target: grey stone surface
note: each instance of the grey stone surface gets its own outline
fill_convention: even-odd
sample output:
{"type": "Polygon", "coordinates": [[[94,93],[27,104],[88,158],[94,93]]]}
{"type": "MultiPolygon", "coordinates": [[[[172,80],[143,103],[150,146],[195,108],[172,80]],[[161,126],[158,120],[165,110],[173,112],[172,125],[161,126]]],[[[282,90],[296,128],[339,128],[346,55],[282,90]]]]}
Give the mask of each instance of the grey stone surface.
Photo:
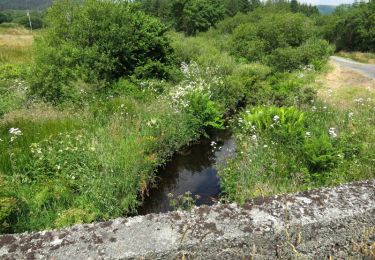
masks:
{"type": "Polygon", "coordinates": [[[375,241],[375,180],[368,180],[335,187],[288,195],[254,199],[242,207],[232,204],[218,204],[210,207],[204,206],[196,208],[191,212],[173,212],[166,214],[154,214],[129,218],[121,218],[106,222],[83,225],[77,225],[67,229],[0,236],[0,259],[7,259],[207,259],[323,259],[331,256],[335,259],[345,259],[351,256],[374,260],[375,255],[371,256],[372,245],[375,241]]]}

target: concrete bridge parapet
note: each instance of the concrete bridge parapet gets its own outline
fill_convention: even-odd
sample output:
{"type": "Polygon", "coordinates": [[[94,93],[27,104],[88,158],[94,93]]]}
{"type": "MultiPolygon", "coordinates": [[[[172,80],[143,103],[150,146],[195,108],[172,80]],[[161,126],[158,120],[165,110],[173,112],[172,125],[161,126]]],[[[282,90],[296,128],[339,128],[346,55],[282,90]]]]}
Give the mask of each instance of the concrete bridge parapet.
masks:
{"type": "Polygon", "coordinates": [[[208,259],[322,259],[332,257],[336,259],[345,259],[350,256],[371,259],[375,259],[375,180],[367,180],[330,188],[325,188],[293,194],[254,199],[241,207],[234,204],[220,204],[198,207],[189,212],[172,212],[165,214],[153,214],[128,218],[120,218],[105,222],[74,226],[66,229],[0,236],[0,259],[7,259],[208,259]]]}

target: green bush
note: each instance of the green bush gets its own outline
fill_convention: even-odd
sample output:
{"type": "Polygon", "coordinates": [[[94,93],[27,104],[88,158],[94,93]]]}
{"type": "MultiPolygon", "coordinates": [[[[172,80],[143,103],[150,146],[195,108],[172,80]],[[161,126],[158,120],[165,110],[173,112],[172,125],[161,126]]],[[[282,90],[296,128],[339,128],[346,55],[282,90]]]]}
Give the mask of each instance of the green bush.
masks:
{"type": "Polygon", "coordinates": [[[328,27],[333,30],[328,32],[328,36],[336,45],[338,50],[361,51],[366,51],[375,52],[375,2],[372,0],[367,3],[365,2],[354,3],[350,8],[338,8],[334,14],[335,21],[331,23],[334,27],[328,27]]]}
{"type": "Polygon", "coordinates": [[[249,24],[243,24],[237,27],[234,31],[231,40],[231,44],[232,48],[231,52],[235,55],[239,57],[245,58],[249,61],[258,61],[262,58],[265,53],[265,50],[267,43],[266,41],[258,37],[258,30],[256,26],[252,24],[248,23],[249,24]]]}
{"type": "Polygon", "coordinates": [[[212,0],[189,0],[184,2],[182,1],[177,1],[173,3],[172,11],[175,21],[175,26],[176,30],[184,32],[189,35],[193,35],[198,32],[207,31],[210,27],[214,25],[219,21],[224,18],[224,13],[225,11],[223,6],[220,2],[212,0]]]}
{"type": "Polygon", "coordinates": [[[333,54],[333,47],[329,45],[328,41],[312,38],[300,46],[296,48],[289,47],[285,48],[279,48],[275,50],[272,54],[267,57],[268,64],[278,71],[291,71],[303,68],[305,66],[310,65],[318,65],[314,69],[321,69],[323,66],[321,62],[327,60],[329,56],[333,54]]]}
{"type": "Polygon", "coordinates": [[[331,140],[327,133],[323,133],[323,134],[309,138],[306,141],[303,148],[305,157],[307,161],[307,165],[310,171],[315,172],[321,172],[332,168],[338,164],[339,158],[338,156],[339,152],[333,145],[331,140]]]}
{"type": "Polygon", "coordinates": [[[0,13],[0,24],[11,22],[12,19],[11,18],[8,14],[1,12],[0,13]]]}
{"type": "Polygon", "coordinates": [[[165,28],[159,21],[135,9],[132,5],[122,2],[87,0],[82,4],[69,0],[55,3],[49,10],[46,19],[49,25],[40,38],[36,39],[35,62],[30,74],[31,92],[50,101],[59,101],[71,98],[77,91],[74,83],[80,80],[100,88],[106,87],[111,82],[123,76],[131,76],[135,71],[138,77],[166,77],[172,51],[164,34],[165,28]]]}
{"type": "Polygon", "coordinates": [[[235,96],[237,100],[241,100],[250,105],[263,104],[268,102],[271,95],[271,87],[264,82],[271,73],[271,68],[267,67],[267,66],[255,63],[245,64],[237,66],[236,70],[234,71],[232,75],[228,76],[226,80],[227,84],[226,84],[228,91],[230,90],[237,95],[227,95],[227,97],[235,96]]]}

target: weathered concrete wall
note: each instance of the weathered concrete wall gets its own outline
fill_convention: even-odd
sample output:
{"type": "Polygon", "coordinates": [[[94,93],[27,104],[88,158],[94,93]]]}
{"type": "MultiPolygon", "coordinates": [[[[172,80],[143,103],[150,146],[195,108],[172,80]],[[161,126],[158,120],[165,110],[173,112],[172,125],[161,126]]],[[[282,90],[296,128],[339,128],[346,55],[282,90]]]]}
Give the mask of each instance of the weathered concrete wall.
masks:
{"type": "Polygon", "coordinates": [[[375,180],[349,184],[330,189],[324,189],[284,196],[278,196],[262,199],[256,199],[241,207],[232,204],[199,207],[191,212],[174,212],[166,214],[141,216],[130,218],[121,218],[106,222],[87,225],[79,225],[63,230],[0,236],[0,259],[7,259],[137,259],[247,259],[252,258],[259,259],[292,258],[321,259],[329,257],[344,259],[351,255],[374,260],[375,254],[371,256],[372,245],[375,241],[375,180]]]}

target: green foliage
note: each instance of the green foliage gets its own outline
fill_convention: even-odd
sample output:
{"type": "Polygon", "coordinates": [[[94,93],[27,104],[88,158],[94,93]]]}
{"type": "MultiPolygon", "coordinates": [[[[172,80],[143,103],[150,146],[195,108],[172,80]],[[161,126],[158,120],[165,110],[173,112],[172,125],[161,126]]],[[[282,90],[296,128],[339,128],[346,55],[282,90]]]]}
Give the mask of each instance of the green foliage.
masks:
{"type": "Polygon", "coordinates": [[[283,143],[288,145],[291,141],[294,142],[300,141],[303,139],[304,131],[304,113],[295,108],[291,107],[286,108],[272,107],[255,107],[241,114],[241,124],[243,124],[242,130],[249,133],[253,133],[254,131],[259,134],[274,138],[283,143]]]}
{"type": "Polygon", "coordinates": [[[35,0],[31,1],[17,0],[2,0],[0,4],[0,10],[7,10],[11,9],[20,10],[39,9],[42,9],[47,7],[51,5],[52,4],[52,0],[35,0]]]}
{"type": "Polygon", "coordinates": [[[245,59],[250,62],[261,62],[270,66],[276,71],[292,71],[307,65],[316,63],[318,66],[321,61],[326,60],[332,53],[332,49],[328,43],[322,40],[316,38],[316,29],[313,24],[312,20],[300,14],[296,14],[285,12],[271,12],[265,8],[264,14],[258,11],[251,14],[247,17],[239,15],[233,18],[225,20],[217,26],[224,33],[229,33],[233,32],[230,37],[228,47],[231,53],[241,59],[245,59]]]}
{"type": "Polygon", "coordinates": [[[11,18],[8,14],[1,12],[0,13],[0,24],[4,23],[8,23],[11,22],[12,19],[11,18]]]}
{"type": "Polygon", "coordinates": [[[375,52],[375,1],[371,0],[368,3],[364,2],[357,3],[350,7],[344,6],[340,8],[337,8],[332,17],[330,24],[332,31],[327,35],[330,40],[336,44],[338,50],[367,51],[375,52]]]}
{"type": "Polygon", "coordinates": [[[46,18],[49,25],[41,37],[36,40],[35,61],[30,75],[31,93],[42,97],[50,101],[59,101],[72,98],[78,90],[74,88],[76,82],[80,80],[98,88],[106,87],[111,82],[123,76],[129,76],[135,73],[140,77],[164,77],[170,60],[171,49],[164,34],[165,28],[160,22],[136,10],[130,5],[120,2],[87,0],[82,5],[70,0],[57,2],[49,10],[46,18]]]}
{"type": "Polygon", "coordinates": [[[176,11],[175,21],[176,25],[175,26],[176,30],[185,32],[189,35],[193,35],[197,33],[197,32],[206,31],[224,17],[224,7],[218,2],[214,0],[190,0],[186,2],[182,2],[178,1],[174,3],[172,8],[176,11]]]}
{"type": "Polygon", "coordinates": [[[303,148],[306,160],[307,160],[307,167],[313,172],[321,172],[325,170],[328,170],[332,168],[337,164],[339,160],[338,153],[337,149],[333,146],[332,141],[326,133],[322,133],[321,135],[315,136],[308,138],[303,148]]]}
{"type": "MultiPolygon", "coordinates": [[[[32,26],[32,29],[38,29],[43,28],[44,24],[42,18],[37,16],[31,16],[30,18],[32,26]]],[[[12,22],[15,23],[19,24],[23,26],[28,29],[30,29],[30,22],[28,17],[26,16],[24,16],[13,20],[12,22]]]]}
{"type": "Polygon", "coordinates": [[[252,108],[240,114],[239,123],[236,127],[237,148],[238,152],[236,156],[220,169],[221,184],[226,197],[231,200],[242,203],[253,197],[295,191],[356,180],[364,177],[371,178],[375,175],[370,169],[374,167],[374,162],[368,159],[368,152],[370,157],[374,155],[372,143],[368,147],[367,143],[375,138],[373,130],[374,122],[368,118],[372,113],[372,105],[355,108],[355,119],[352,112],[330,108],[325,105],[314,104],[301,111],[294,108],[276,108],[272,107],[252,108]],[[274,119],[275,114],[279,116],[276,124],[274,119]]]}
{"type": "Polygon", "coordinates": [[[261,5],[260,0],[253,0],[249,1],[245,0],[211,0],[207,1],[197,0],[189,0],[185,1],[181,0],[138,0],[135,2],[140,3],[141,9],[147,13],[157,17],[165,23],[174,27],[178,31],[182,31],[189,35],[193,35],[198,32],[207,31],[210,27],[215,25],[219,21],[223,19],[224,15],[233,16],[241,12],[245,13],[254,9],[261,5]]]}
{"type": "Polygon", "coordinates": [[[315,69],[321,69],[320,60],[328,60],[329,56],[333,54],[333,49],[327,41],[313,38],[308,40],[302,45],[296,48],[289,47],[285,48],[279,48],[275,50],[272,54],[267,57],[267,63],[278,71],[291,71],[296,70],[310,64],[314,65],[318,65],[315,69]]]}
{"type": "Polygon", "coordinates": [[[222,117],[223,113],[222,114],[221,108],[206,95],[195,92],[188,95],[189,105],[186,111],[193,116],[194,120],[198,120],[197,125],[201,125],[205,127],[222,128],[224,122],[222,117]]]}

